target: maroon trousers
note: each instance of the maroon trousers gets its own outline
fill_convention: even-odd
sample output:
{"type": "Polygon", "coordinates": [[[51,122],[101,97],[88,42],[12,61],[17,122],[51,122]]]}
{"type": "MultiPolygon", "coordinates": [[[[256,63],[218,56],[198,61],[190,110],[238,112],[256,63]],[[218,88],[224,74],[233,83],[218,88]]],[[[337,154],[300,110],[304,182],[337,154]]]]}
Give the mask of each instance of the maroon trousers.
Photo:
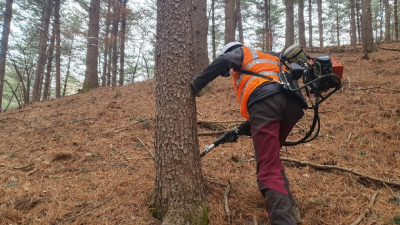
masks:
{"type": "Polygon", "coordinates": [[[289,189],[289,182],[286,177],[285,171],[279,156],[279,152],[292,128],[304,114],[303,109],[294,97],[287,93],[281,92],[259,101],[250,107],[249,111],[253,142],[257,161],[257,180],[260,191],[265,199],[266,207],[272,225],[296,225],[295,221],[292,217],[290,213],[291,206],[297,205],[289,189]]]}

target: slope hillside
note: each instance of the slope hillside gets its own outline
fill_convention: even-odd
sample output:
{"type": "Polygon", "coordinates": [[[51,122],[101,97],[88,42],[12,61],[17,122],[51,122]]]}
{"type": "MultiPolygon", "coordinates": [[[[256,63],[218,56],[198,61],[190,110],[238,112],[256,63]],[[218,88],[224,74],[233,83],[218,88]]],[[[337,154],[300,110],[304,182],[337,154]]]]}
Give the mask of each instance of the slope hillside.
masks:
{"type": "MultiPolygon", "coordinates": [[[[117,88],[102,87],[84,94],[78,94],[64,98],[30,104],[18,109],[0,113],[0,224],[161,224],[151,214],[150,201],[154,185],[154,163],[146,148],[154,152],[155,81],[149,80],[117,88]]],[[[400,181],[400,56],[398,51],[382,50],[368,55],[366,60],[358,45],[357,49],[348,47],[309,50],[309,54],[327,53],[339,59],[344,65],[343,88],[320,106],[321,128],[320,136],[312,142],[293,147],[282,148],[281,157],[294,159],[332,167],[323,169],[308,165],[285,161],[286,172],[303,218],[303,225],[332,224],[351,224],[360,218],[362,224],[400,224],[400,186],[396,186],[400,181]],[[365,177],[332,168],[334,166],[348,169],[369,176],[365,177]],[[372,180],[371,177],[379,178],[388,184],[372,180]]],[[[202,164],[207,194],[210,224],[230,224],[224,209],[224,194],[229,182],[233,185],[228,194],[228,200],[232,224],[269,224],[262,197],[258,190],[255,178],[256,166],[251,138],[243,137],[236,143],[228,143],[217,147],[202,159],[202,164]]],[[[206,95],[196,99],[198,108],[199,132],[208,132],[227,129],[244,121],[239,114],[237,101],[229,78],[216,78],[214,89],[206,95]]],[[[289,138],[293,140],[302,137],[311,123],[312,111],[307,111],[305,116],[294,129],[289,138]]],[[[199,136],[201,151],[205,145],[211,144],[218,136],[199,136]]],[[[400,49],[400,43],[380,46],[387,48],[400,49]]]]}

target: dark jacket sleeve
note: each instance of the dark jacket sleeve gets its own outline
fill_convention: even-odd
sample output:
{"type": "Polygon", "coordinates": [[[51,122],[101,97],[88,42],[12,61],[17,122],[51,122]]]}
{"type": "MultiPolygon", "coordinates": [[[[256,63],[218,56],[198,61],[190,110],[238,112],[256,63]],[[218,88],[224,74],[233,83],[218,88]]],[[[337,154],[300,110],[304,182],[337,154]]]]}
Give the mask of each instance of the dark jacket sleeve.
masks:
{"type": "Polygon", "coordinates": [[[217,58],[203,71],[201,75],[195,77],[191,83],[195,90],[199,91],[203,88],[210,82],[216,78],[220,75],[225,77],[229,76],[230,69],[234,69],[235,71],[240,70],[242,64],[243,56],[243,48],[238,48],[232,51],[221,55],[217,58]]]}
{"type": "Polygon", "coordinates": [[[237,127],[239,130],[239,135],[242,135],[251,136],[251,128],[250,123],[248,120],[244,122],[237,127]]]}

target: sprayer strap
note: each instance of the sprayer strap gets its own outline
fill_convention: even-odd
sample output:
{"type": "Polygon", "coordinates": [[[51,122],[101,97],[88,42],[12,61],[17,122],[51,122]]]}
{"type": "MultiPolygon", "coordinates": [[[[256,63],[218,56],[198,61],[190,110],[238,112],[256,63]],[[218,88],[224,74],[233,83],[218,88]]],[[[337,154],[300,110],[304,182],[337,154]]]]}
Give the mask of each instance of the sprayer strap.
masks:
{"type": "Polygon", "coordinates": [[[243,70],[239,70],[240,73],[241,71],[241,73],[254,76],[264,78],[270,81],[273,81],[273,79],[271,78],[258,73],[250,72],[252,71],[243,70]]]}

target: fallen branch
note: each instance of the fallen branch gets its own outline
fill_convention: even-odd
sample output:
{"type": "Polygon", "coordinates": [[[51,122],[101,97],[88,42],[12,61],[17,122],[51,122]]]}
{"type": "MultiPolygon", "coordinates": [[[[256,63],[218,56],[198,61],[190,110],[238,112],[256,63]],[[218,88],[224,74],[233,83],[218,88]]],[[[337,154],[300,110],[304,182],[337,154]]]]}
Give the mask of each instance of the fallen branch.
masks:
{"type": "Polygon", "coordinates": [[[35,164],[33,163],[30,164],[26,166],[20,167],[15,167],[11,169],[17,170],[24,169],[29,167],[35,164]]]}
{"type": "Polygon", "coordinates": [[[61,222],[63,222],[73,219],[79,216],[87,213],[103,205],[114,198],[115,196],[115,195],[107,199],[98,205],[94,207],[89,209],[89,210],[84,211],[78,214],[65,219],[61,222]]]}
{"type": "Polygon", "coordinates": [[[358,218],[356,221],[351,224],[352,225],[356,225],[360,223],[363,219],[368,212],[369,214],[370,209],[371,210],[370,208],[372,207],[378,193],[379,192],[375,192],[370,201],[370,204],[369,205],[364,211],[358,218]]]}
{"type": "Polygon", "coordinates": [[[31,146],[35,143],[39,141],[40,140],[36,140],[34,141],[30,144],[15,151],[13,152],[17,152],[21,150],[22,150],[31,146]]]}
{"type": "Polygon", "coordinates": [[[285,157],[281,157],[279,158],[283,161],[293,162],[302,165],[314,167],[320,169],[326,170],[327,169],[333,169],[342,171],[350,173],[361,177],[367,179],[383,183],[384,184],[396,186],[400,187],[400,183],[385,180],[366,175],[358,172],[355,172],[354,169],[350,169],[336,166],[329,165],[325,165],[317,164],[305,161],[302,161],[285,157]]]}
{"type": "Polygon", "coordinates": [[[137,138],[142,144],[146,149],[150,155],[153,159],[154,161],[155,159],[155,158],[152,152],[149,150],[141,139],[137,137],[137,138]]]}
{"type": "Polygon", "coordinates": [[[198,136],[207,136],[218,135],[223,134],[227,131],[229,130],[221,130],[223,131],[219,131],[205,132],[200,132],[199,131],[198,136]]]}
{"type": "Polygon", "coordinates": [[[114,132],[115,133],[123,130],[129,127],[130,126],[134,125],[140,122],[137,121],[135,122],[134,122],[130,124],[123,126],[112,129],[106,131],[95,135],[96,136],[103,135],[101,134],[106,134],[110,132],[114,132]]]}
{"type": "Polygon", "coordinates": [[[381,47],[380,49],[392,51],[400,51],[399,49],[387,48],[383,48],[381,47]]]}
{"type": "Polygon", "coordinates": [[[236,121],[197,121],[197,123],[241,123],[246,122],[242,120],[238,120],[236,121]]]}
{"type": "Polygon", "coordinates": [[[231,188],[232,185],[231,185],[230,181],[228,181],[228,185],[225,191],[224,198],[224,210],[227,215],[229,223],[230,224],[232,224],[232,220],[231,215],[229,208],[229,203],[228,198],[229,192],[231,188]]]}

